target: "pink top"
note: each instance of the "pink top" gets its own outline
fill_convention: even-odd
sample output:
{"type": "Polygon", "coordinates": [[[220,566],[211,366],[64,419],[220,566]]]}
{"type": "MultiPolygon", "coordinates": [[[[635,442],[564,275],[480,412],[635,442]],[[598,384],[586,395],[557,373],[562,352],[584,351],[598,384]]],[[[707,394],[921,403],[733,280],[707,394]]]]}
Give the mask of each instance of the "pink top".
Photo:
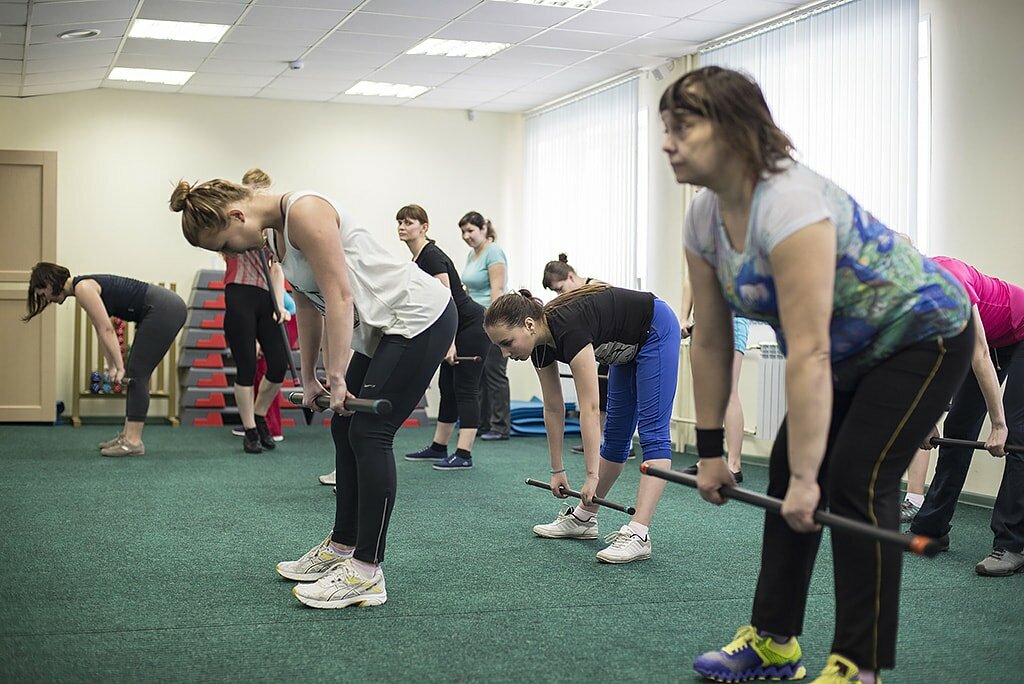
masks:
{"type": "MultiPolygon", "coordinates": [[[[252,250],[236,255],[224,254],[226,265],[225,284],[234,284],[255,286],[264,289],[268,289],[260,261],[260,250],[252,250]]],[[[265,251],[272,264],[273,261],[272,252],[264,246],[261,251],[265,251]]]]}
{"type": "Polygon", "coordinates": [[[989,345],[994,348],[1004,347],[1024,339],[1024,288],[1019,287],[982,273],[970,265],[951,257],[938,256],[930,258],[952,274],[965,288],[972,304],[977,306],[989,345]]]}

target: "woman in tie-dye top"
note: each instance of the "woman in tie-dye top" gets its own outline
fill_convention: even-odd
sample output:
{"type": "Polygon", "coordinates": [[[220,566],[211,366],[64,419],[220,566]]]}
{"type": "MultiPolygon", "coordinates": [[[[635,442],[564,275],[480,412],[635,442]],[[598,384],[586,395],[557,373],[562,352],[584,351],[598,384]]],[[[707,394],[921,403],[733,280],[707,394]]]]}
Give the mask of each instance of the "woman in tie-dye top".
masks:
{"type": "MultiPolygon", "coordinates": [[[[723,418],[729,394],[732,353],[732,313],[772,325],[787,355],[786,388],[789,411],[771,453],[768,494],[783,499],[782,516],[766,515],[761,568],[750,626],[742,627],[731,644],[698,657],[693,667],[704,676],[721,681],[803,678],[805,671],[796,637],[802,632],[804,608],[821,533],[812,516],[817,507],[888,530],[898,528],[900,478],[918,446],[938,417],[969,366],[973,333],[966,293],[954,279],[891,232],[839,187],[793,160],[791,142],[775,124],[757,84],[741,73],[707,66],[685,75],[664,92],[660,109],[666,129],[664,148],[678,182],[705,186],[686,214],[685,247],[697,321],[691,347],[701,496],[714,503],[724,503],[718,488],[734,482],[723,459],[723,418]]],[[[894,667],[901,550],[833,529],[837,623],[830,658],[819,682],[875,682],[878,669],[894,667]]]]}

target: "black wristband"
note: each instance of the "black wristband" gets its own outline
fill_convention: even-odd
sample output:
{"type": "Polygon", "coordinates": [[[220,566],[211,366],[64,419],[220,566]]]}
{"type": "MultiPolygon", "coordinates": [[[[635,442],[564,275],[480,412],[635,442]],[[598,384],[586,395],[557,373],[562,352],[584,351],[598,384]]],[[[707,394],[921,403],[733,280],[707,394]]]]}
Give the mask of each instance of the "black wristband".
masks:
{"type": "Polygon", "coordinates": [[[698,457],[702,459],[707,458],[719,458],[723,456],[725,452],[724,447],[724,429],[704,429],[696,428],[696,445],[698,457]]]}

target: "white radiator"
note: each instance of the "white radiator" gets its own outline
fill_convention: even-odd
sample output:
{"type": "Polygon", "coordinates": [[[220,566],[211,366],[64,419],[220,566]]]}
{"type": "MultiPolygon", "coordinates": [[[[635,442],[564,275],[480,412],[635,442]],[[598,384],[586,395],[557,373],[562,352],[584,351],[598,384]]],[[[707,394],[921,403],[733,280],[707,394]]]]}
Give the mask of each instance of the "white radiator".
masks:
{"type": "Polygon", "coordinates": [[[761,356],[758,369],[758,403],[757,438],[765,440],[774,440],[777,434],[786,412],[785,373],[785,359],[776,343],[761,343],[760,348],[761,356]]]}

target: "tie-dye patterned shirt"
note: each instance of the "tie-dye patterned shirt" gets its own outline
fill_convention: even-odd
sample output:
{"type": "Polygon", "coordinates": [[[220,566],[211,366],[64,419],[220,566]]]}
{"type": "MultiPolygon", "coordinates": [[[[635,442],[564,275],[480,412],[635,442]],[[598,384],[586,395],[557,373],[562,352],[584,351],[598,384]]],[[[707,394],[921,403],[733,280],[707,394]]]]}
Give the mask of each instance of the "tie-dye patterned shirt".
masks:
{"type": "Polygon", "coordinates": [[[686,248],[702,257],[714,268],[726,302],[736,314],[772,325],[784,353],[787,346],[779,317],[774,277],[768,256],[775,247],[796,231],[823,220],[830,220],[836,227],[836,270],[832,316],[830,327],[833,374],[837,389],[851,389],[865,372],[900,349],[923,340],[956,335],[963,330],[971,314],[967,295],[955,278],[897,236],[862,207],[840,187],[795,161],[784,171],[760,180],[754,190],[746,243],[739,253],[731,246],[720,217],[717,195],[708,189],[698,193],[687,214],[684,237],[686,248]]]}

